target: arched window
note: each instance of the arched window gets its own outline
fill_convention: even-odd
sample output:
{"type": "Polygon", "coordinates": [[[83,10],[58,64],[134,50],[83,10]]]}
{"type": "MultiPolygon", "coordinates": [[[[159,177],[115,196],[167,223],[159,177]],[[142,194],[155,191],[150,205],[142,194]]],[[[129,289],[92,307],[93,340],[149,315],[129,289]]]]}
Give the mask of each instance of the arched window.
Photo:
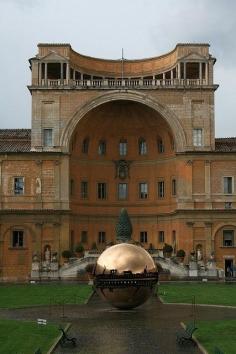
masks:
{"type": "Polygon", "coordinates": [[[88,154],[89,146],[89,138],[87,137],[83,140],[82,147],[82,153],[87,154],[88,154]]]}
{"type": "Polygon", "coordinates": [[[147,144],[145,139],[144,138],[140,138],[139,141],[139,155],[143,155],[147,154],[147,144]]]}
{"type": "Polygon", "coordinates": [[[121,139],[119,143],[119,152],[120,156],[124,156],[127,155],[127,140],[125,139],[121,139]]]}
{"type": "Polygon", "coordinates": [[[105,140],[101,140],[99,141],[98,150],[98,154],[101,155],[105,155],[106,153],[106,142],[105,140]]]}
{"type": "Polygon", "coordinates": [[[157,141],[157,148],[159,153],[164,153],[164,143],[162,139],[160,138],[158,138],[157,141]]]}

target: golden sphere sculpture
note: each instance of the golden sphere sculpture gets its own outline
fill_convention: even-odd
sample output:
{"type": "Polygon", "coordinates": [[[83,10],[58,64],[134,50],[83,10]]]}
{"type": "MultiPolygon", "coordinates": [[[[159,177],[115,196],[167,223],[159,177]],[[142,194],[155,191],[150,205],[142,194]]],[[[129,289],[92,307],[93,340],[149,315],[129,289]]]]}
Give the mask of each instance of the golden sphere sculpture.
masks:
{"type": "Polygon", "coordinates": [[[107,301],[113,306],[120,309],[128,309],[136,307],[144,303],[150,296],[154,287],[158,280],[158,275],[154,261],[148,252],[142,247],[127,243],[120,243],[106,249],[99,257],[96,264],[94,285],[97,292],[101,298],[107,301]]]}

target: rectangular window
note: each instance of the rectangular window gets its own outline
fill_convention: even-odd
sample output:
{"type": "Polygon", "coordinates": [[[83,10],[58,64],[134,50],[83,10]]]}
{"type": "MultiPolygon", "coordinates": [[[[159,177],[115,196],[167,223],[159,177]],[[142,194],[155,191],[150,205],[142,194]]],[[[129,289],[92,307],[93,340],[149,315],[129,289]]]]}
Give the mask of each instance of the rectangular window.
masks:
{"type": "Polygon", "coordinates": [[[197,147],[199,146],[203,146],[203,138],[202,129],[200,128],[196,128],[198,129],[193,129],[193,145],[197,147]]]}
{"type": "Polygon", "coordinates": [[[147,199],[148,197],[148,184],[146,183],[139,183],[139,198],[142,199],[147,199]]]}
{"type": "Polygon", "coordinates": [[[88,182],[86,181],[82,181],[81,184],[81,198],[83,199],[87,199],[88,197],[88,182]]]}
{"type": "Polygon", "coordinates": [[[44,129],[43,132],[43,145],[47,147],[49,147],[53,146],[53,130],[51,129],[44,129]]]}
{"type": "Polygon", "coordinates": [[[159,154],[160,153],[164,153],[164,144],[162,139],[158,139],[157,144],[159,154]]]}
{"type": "Polygon", "coordinates": [[[233,247],[234,245],[234,231],[232,230],[223,230],[223,246],[228,247],[233,247]]]}
{"type": "Polygon", "coordinates": [[[141,231],[140,234],[140,242],[143,243],[147,243],[148,241],[147,232],[145,231],[141,231]]]}
{"type": "Polygon", "coordinates": [[[107,190],[106,183],[98,183],[97,186],[97,193],[98,199],[103,200],[107,198],[107,190]]]}
{"type": "Polygon", "coordinates": [[[147,153],[147,144],[145,140],[144,139],[140,139],[139,142],[139,155],[146,155],[147,153]]]}
{"type": "Polygon", "coordinates": [[[127,199],[127,196],[128,192],[127,194],[128,188],[127,183],[119,183],[118,188],[118,198],[119,200],[123,200],[127,199]]]}
{"type": "Polygon", "coordinates": [[[82,143],[82,153],[84,154],[88,154],[89,146],[89,138],[85,138],[82,143]]]}
{"type": "Polygon", "coordinates": [[[105,155],[106,153],[106,142],[104,141],[100,141],[99,144],[98,151],[99,155],[105,155]]]}
{"type": "Polygon", "coordinates": [[[12,247],[16,248],[20,247],[23,247],[24,243],[24,231],[20,230],[14,230],[12,233],[12,247]]]}
{"type": "Polygon", "coordinates": [[[227,194],[232,194],[233,192],[233,177],[224,177],[224,193],[227,194]]]}
{"type": "Polygon", "coordinates": [[[119,146],[119,153],[122,157],[123,156],[127,155],[127,141],[123,140],[125,141],[120,141],[119,146]]]}
{"type": "Polygon", "coordinates": [[[98,236],[98,243],[101,243],[99,244],[104,243],[106,242],[106,232],[102,231],[99,231],[98,236]]]}
{"type": "Polygon", "coordinates": [[[176,179],[172,179],[172,196],[176,196],[176,179]]]}
{"type": "Polygon", "coordinates": [[[164,231],[159,231],[159,243],[164,243],[165,242],[165,238],[164,231]]]}
{"type": "Polygon", "coordinates": [[[158,198],[164,198],[165,192],[165,186],[164,181],[159,181],[158,184],[158,198]]]}
{"type": "Polygon", "coordinates": [[[88,232],[86,231],[81,231],[81,241],[82,243],[86,243],[88,238],[88,232]]]}
{"type": "Polygon", "coordinates": [[[24,177],[15,177],[14,180],[14,194],[17,195],[23,195],[24,193],[24,177]]]}

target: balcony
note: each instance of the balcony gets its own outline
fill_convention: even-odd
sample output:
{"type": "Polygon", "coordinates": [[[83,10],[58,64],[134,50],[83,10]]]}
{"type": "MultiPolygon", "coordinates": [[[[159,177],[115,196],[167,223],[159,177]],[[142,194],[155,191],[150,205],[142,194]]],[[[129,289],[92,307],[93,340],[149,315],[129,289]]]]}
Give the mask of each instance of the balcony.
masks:
{"type": "Polygon", "coordinates": [[[206,79],[180,79],[177,78],[173,79],[103,79],[99,80],[95,79],[85,80],[74,80],[58,79],[54,80],[50,79],[45,80],[45,79],[40,80],[37,84],[33,84],[32,88],[36,86],[38,87],[50,89],[64,88],[79,89],[147,89],[170,88],[194,88],[201,87],[209,85],[208,84],[206,79]]]}

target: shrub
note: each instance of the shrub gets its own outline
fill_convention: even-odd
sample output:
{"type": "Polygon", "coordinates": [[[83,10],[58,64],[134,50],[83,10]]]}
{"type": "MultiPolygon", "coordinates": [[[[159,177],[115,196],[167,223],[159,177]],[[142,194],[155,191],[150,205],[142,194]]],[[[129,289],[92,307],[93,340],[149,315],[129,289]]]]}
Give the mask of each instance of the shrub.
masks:
{"type": "Polygon", "coordinates": [[[164,247],[163,248],[163,253],[172,253],[173,251],[173,247],[170,245],[165,243],[164,247]]]}
{"type": "Polygon", "coordinates": [[[178,258],[179,257],[184,258],[186,254],[184,250],[183,249],[179,249],[176,254],[178,258]]]}
{"type": "Polygon", "coordinates": [[[93,250],[97,250],[97,246],[96,242],[93,242],[91,249],[93,250]]]}
{"type": "Polygon", "coordinates": [[[64,250],[62,253],[63,258],[68,259],[72,257],[73,256],[73,252],[70,250],[64,250]]]}
{"type": "Polygon", "coordinates": [[[84,247],[81,243],[79,244],[75,247],[75,252],[79,253],[83,253],[84,251],[84,247]]]}

